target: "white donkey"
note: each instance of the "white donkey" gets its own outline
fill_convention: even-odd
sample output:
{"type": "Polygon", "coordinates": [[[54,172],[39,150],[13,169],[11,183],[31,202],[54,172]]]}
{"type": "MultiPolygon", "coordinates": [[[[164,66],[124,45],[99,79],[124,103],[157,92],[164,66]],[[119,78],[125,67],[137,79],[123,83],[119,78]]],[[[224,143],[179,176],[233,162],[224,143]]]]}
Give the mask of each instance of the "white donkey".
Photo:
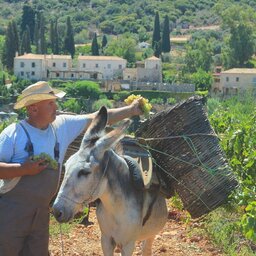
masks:
{"type": "Polygon", "coordinates": [[[102,249],[105,256],[110,256],[114,254],[115,247],[119,248],[123,256],[133,255],[136,240],[143,241],[143,255],[151,255],[152,245],[155,235],[162,229],[166,222],[167,218],[167,211],[165,199],[158,193],[159,189],[139,189],[134,186],[129,168],[124,158],[116,153],[112,148],[120,140],[123,135],[124,130],[128,127],[129,122],[125,122],[122,126],[106,134],[103,133],[107,122],[107,111],[105,107],[102,107],[97,116],[93,121],[83,139],[79,151],[69,158],[66,164],[66,171],[62,185],[53,206],[54,216],[60,222],[69,222],[81,208],[84,203],[90,203],[100,198],[96,211],[97,217],[101,231],[101,239],[102,249]]]}

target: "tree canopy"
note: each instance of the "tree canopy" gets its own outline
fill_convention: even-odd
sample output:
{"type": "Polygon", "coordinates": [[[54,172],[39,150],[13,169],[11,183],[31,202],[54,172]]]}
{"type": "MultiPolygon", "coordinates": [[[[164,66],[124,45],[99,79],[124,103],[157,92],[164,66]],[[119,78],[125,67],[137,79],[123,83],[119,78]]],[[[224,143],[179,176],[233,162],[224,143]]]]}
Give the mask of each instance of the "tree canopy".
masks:
{"type": "Polygon", "coordinates": [[[64,51],[65,53],[69,53],[72,57],[73,59],[75,52],[74,35],[70,17],[67,18],[66,28],[66,32],[64,40],[64,51]]]}

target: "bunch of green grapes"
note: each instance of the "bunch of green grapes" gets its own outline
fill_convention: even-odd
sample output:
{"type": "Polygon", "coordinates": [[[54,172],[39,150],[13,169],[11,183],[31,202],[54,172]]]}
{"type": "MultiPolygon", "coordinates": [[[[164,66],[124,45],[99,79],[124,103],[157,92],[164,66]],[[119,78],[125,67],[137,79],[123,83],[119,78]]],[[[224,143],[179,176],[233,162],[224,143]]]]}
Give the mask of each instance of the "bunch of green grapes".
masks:
{"type": "Polygon", "coordinates": [[[129,96],[124,100],[127,105],[130,105],[134,100],[139,99],[139,101],[140,107],[143,112],[145,116],[148,116],[151,109],[152,109],[152,105],[149,103],[148,99],[146,99],[140,95],[135,95],[133,94],[129,96]]]}
{"type": "Polygon", "coordinates": [[[34,156],[33,156],[32,160],[36,161],[39,160],[44,160],[44,164],[46,164],[51,168],[55,170],[59,169],[58,168],[58,164],[56,160],[52,159],[52,157],[45,153],[41,153],[41,154],[34,156]]]}

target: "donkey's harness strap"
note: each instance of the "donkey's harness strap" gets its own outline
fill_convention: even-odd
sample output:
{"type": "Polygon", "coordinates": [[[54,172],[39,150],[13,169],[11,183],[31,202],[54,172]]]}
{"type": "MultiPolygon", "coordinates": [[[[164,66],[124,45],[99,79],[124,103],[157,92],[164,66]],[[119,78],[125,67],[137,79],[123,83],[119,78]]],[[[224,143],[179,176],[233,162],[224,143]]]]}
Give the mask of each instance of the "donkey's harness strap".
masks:
{"type": "Polygon", "coordinates": [[[28,152],[29,156],[30,157],[34,155],[34,150],[32,142],[29,134],[27,130],[21,122],[19,123],[20,125],[23,129],[26,135],[28,140],[25,146],[24,150],[28,152]]]}
{"type": "MultiPolygon", "coordinates": [[[[28,152],[29,156],[30,157],[34,155],[34,149],[33,144],[31,140],[30,136],[27,130],[24,125],[20,122],[19,123],[20,125],[23,129],[26,135],[28,140],[25,146],[24,150],[28,152]]],[[[50,125],[53,131],[55,138],[54,155],[55,160],[58,162],[59,158],[59,141],[58,143],[56,132],[53,126],[51,125],[50,125]]]]}
{"type": "Polygon", "coordinates": [[[125,160],[127,164],[131,175],[132,181],[136,189],[140,190],[145,188],[143,178],[141,172],[140,167],[137,161],[133,158],[129,156],[125,155],[124,156],[124,160],[125,160]]]}

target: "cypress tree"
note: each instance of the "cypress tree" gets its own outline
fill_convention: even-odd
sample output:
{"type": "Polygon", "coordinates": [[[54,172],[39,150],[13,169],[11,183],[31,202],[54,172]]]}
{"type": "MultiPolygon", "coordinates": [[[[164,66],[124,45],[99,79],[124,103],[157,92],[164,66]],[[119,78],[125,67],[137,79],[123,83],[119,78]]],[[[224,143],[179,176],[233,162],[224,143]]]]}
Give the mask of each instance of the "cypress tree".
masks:
{"type": "Polygon", "coordinates": [[[34,34],[34,42],[36,49],[36,53],[39,53],[39,22],[38,22],[40,14],[37,14],[35,19],[34,34]]]}
{"type": "Polygon", "coordinates": [[[28,53],[32,52],[31,51],[31,46],[30,31],[29,27],[27,25],[27,29],[24,32],[22,37],[21,46],[21,54],[28,53]]]}
{"type": "Polygon", "coordinates": [[[54,42],[54,52],[55,54],[59,54],[60,53],[59,40],[58,24],[57,20],[56,19],[54,26],[55,39],[54,42]]]}
{"type": "Polygon", "coordinates": [[[4,47],[3,46],[2,62],[10,72],[11,70],[12,72],[13,68],[15,53],[15,44],[14,40],[15,38],[13,30],[13,26],[12,22],[9,22],[6,33],[4,47]]]}
{"type": "Polygon", "coordinates": [[[92,42],[91,49],[91,51],[93,56],[99,56],[99,49],[97,41],[97,36],[95,32],[94,35],[92,42]]]}
{"type": "Polygon", "coordinates": [[[28,26],[27,27],[27,38],[26,47],[26,51],[27,53],[31,53],[32,52],[31,47],[31,39],[30,30],[28,26]]]}
{"type": "Polygon", "coordinates": [[[3,73],[2,80],[2,85],[5,85],[5,82],[6,78],[5,73],[3,73]]]}
{"type": "Polygon", "coordinates": [[[21,19],[21,35],[23,34],[26,29],[26,26],[29,26],[31,39],[32,43],[34,41],[35,19],[35,12],[33,8],[29,5],[24,5],[21,19]]]}
{"type": "Polygon", "coordinates": [[[152,47],[154,51],[154,55],[157,57],[159,57],[161,53],[161,44],[160,27],[159,14],[157,11],[155,15],[154,26],[152,42],[152,47]]]}
{"type": "Polygon", "coordinates": [[[44,16],[42,12],[39,12],[36,16],[35,28],[34,35],[36,49],[36,53],[41,54],[43,54],[47,52],[46,44],[45,33],[45,20],[44,16]]]}
{"type": "Polygon", "coordinates": [[[15,53],[18,52],[18,53],[20,52],[19,45],[20,47],[20,43],[19,36],[17,26],[15,22],[16,21],[12,21],[12,27],[13,33],[14,39],[13,37],[14,42],[12,43],[14,43],[15,53]]]}
{"type": "Polygon", "coordinates": [[[21,43],[20,52],[22,56],[26,51],[25,48],[26,50],[27,36],[27,32],[26,29],[23,33],[21,43]]]}
{"type": "Polygon", "coordinates": [[[54,27],[54,23],[51,19],[50,26],[50,33],[49,37],[50,39],[50,46],[53,54],[55,51],[55,34],[54,27]]]}
{"type": "Polygon", "coordinates": [[[164,24],[162,38],[162,52],[167,53],[165,52],[170,52],[171,48],[170,43],[170,31],[169,22],[169,18],[166,14],[164,21],[164,24]]]}
{"type": "Polygon", "coordinates": [[[43,54],[47,53],[46,43],[45,34],[45,19],[43,13],[41,13],[40,18],[40,23],[39,34],[40,40],[39,38],[41,45],[41,52],[39,52],[43,54]]]}
{"type": "Polygon", "coordinates": [[[159,14],[157,11],[155,15],[154,26],[153,33],[152,44],[152,48],[155,49],[155,47],[161,39],[160,32],[160,27],[159,14]]]}
{"type": "Polygon", "coordinates": [[[64,52],[66,53],[70,53],[73,59],[75,52],[74,38],[73,29],[71,23],[70,17],[67,18],[66,30],[66,34],[64,40],[64,52]]]}
{"type": "Polygon", "coordinates": [[[102,52],[104,52],[104,48],[106,47],[108,42],[107,43],[107,39],[106,35],[103,35],[102,42],[102,52]]]}

